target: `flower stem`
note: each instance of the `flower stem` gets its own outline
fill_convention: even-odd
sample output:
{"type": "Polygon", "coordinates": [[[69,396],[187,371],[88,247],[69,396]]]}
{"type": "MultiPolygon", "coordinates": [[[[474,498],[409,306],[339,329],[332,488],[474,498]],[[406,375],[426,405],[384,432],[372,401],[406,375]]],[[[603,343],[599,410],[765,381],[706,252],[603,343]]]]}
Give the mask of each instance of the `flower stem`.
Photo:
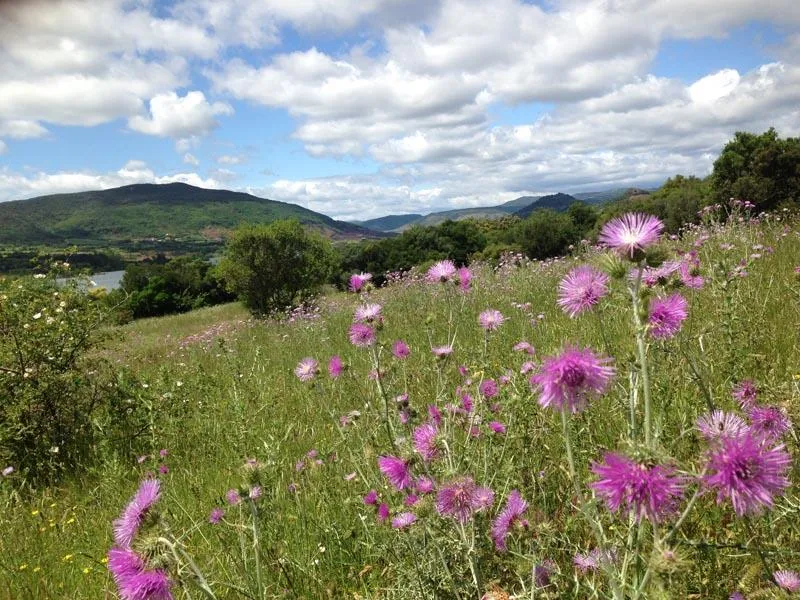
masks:
{"type": "Polygon", "coordinates": [[[644,401],[644,425],[645,443],[649,449],[653,449],[652,422],[652,418],[650,384],[647,359],[647,351],[645,337],[645,327],[641,317],[641,304],[639,294],[641,286],[641,279],[644,266],[640,264],[638,270],[638,274],[634,284],[630,289],[633,309],[633,318],[636,331],[637,355],[642,378],[643,393],[644,401]]]}

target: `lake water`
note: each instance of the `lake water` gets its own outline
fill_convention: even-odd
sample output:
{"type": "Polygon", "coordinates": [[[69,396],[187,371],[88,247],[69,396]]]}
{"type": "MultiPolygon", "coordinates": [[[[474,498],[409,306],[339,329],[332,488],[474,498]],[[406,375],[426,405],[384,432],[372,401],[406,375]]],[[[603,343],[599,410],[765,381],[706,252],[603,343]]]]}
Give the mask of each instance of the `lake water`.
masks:
{"type": "MultiPolygon", "coordinates": [[[[91,275],[89,279],[97,285],[91,286],[89,289],[105,288],[107,291],[111,291],[120,287],[121,280],[125,272],[123,269],[118,271],[102,272],[91,275]]],[[[58,279],[57,283],[64,283],[68,279],[58,279]]]]}

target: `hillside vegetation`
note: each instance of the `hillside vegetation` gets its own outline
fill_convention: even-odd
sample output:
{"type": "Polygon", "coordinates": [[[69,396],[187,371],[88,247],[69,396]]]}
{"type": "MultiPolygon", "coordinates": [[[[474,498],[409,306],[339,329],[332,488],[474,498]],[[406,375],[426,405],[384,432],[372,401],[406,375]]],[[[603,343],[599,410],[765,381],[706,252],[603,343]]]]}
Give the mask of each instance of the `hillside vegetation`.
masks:
{"type": "Polygon", "coordinates": [[[243,223],[267,223],[281,219],[294,218],[332,238],[341,239],[357,239],[377,235],[371,231],[349,223],[339,221],[296,205],[257,197],[246,193],[199,188],[181,183],[164,184],[139,184],[106,190],[46,196],[19,201],[0,203],[0,245],[78,245],[82,247],[117,246],[119,242],[168,238],[186,241],[201,240],[221,243],[230,231],[243,223]]]}

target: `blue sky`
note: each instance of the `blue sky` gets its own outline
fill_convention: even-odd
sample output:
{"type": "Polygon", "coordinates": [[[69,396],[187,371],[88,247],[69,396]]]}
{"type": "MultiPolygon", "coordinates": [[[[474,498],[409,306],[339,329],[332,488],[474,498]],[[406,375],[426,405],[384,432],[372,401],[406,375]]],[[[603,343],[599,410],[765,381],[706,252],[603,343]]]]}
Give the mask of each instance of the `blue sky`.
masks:
{"type": "Polygon", "coordinates": [[[609,3],[602,0],[554,0],[550,2],[455,0],[267,0],[255,3],[244,0],[99,0],[95,2],[33,0],[0,6],[0,201],[141,182],[183,181],[207,187],[223,187],[296,203],[343,219],[496,204],[524,195],[657,184],[675,173],[706,175],[715,155],[737,129],[761,131],[773,125],[784,135],[800,134],[800,8],[795,0],[760,3],[730,0],[702,3],[685,0],[609,3]]]}

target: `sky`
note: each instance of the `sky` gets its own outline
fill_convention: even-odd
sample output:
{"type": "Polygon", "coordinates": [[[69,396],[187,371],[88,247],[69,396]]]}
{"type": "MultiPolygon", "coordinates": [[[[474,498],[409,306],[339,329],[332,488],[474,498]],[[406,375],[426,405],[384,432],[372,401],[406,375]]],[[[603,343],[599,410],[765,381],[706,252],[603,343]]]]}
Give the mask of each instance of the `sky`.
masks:
{"type": "Polygon", "coordinates": [[[497,204],[525,195],[658,185],[674,174],[706,176],[723,145],[738,131],[762,132],[773,125],[782,136],[800,136],[800,2],[794,0],[193,0],[0,0],[0,201],[139,183],[183,182],[204,187],[233,189],[297,204],[345,220],[497,204]]]}

